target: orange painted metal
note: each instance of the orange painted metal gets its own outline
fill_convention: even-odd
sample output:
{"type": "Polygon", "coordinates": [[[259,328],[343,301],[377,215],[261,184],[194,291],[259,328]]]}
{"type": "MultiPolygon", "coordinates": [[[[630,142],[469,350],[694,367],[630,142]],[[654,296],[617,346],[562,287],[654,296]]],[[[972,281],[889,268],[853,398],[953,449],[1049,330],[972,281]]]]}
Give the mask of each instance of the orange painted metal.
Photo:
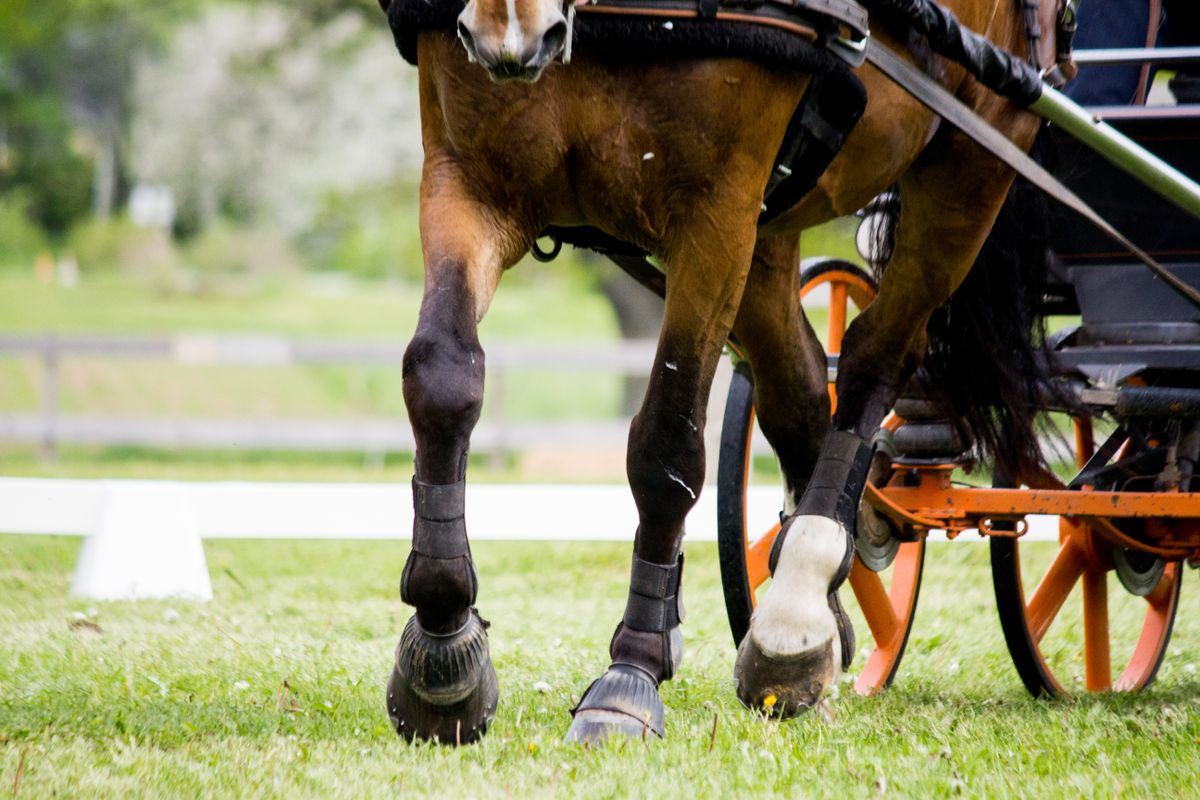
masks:
{"type": "Polygon", "coordinates": [[[1081,469],[1093,456],[1095,451],[1094,438],[1094,428],[1092,420],[1086,417],[1073,417],[1075,441],[1076,466],[1081,469]]]}
{"type": "Polygon", "coordinates": [[[989,535],[1020,535],[993,528],[991,523],[1000,520],[1019,520],[1030,514],[1054,515],[1075,520],[1071,524],[1086,524],[1113,544],[1175,559],[1200,555],[1200,493],[1160,492],[1103,492],[1086,490],[960,488],[950,484],[953,465],[941,465],[914,469],[897,465],[898,470],[887,487],[866,486],[865,498],[870,505],[900,525],[920,533],[943,528],[952,538],[963,531],[976,528],[989,535]],[[1108,520],[1114,518],[1145,519],[1151,539],[1134,539],[1108,520]]]}
{"type": "Polygon", "coordinates": [[[849,577],[850,584],[877,644],[855,682],[855,691],[861,695],[873,695],[882,690],[902,653],[908,621],[915,610],[924,542],[902,543],[893,563],[891,587],[885,591],[880,575],[870,571],[856,558],[849,577]]]}
{"type": "Polygon", "coordinates": [[[770,577],[769,558],[773,544],[781,529],[780,523],[776,523],[769,531],[746,548],[746,562],[747,578],[751,589],[755,590],[760,586],[770,577]]]}
{"type": "MultiPolygon", "coordinates": [[[[875,298],[875,289],[858,275],[847,271],[831,270],[822,273],[801,288],[799,297],[804,298],[818,286],[829,284],[830,291],[829,312],[827,327],[827,352],[832,355],[839,354],[845,331],[848,325],[849,315],[848,301],[853,303],[861,313],[875,298]]],[[[831,404],[831,413],[835,413],[837,408],[836,387],[831,383],[828,390],[831,404]]]]}
{"type": "Polygon", "coordinates": [[[1029,622],[1030,634],[1035,644],[1040,643],[1077,582],[1087,567],[1086,556],[1075,543],[1074,537],[1070,537],[1063,543],[1050,566],[1035,590],[1026,607],[1026,616],[1029,622]]]}
{"type": "Polygon", "coordinates": [[[974,527],[974,520],[985,517],[1014,519],[1030,514],[1058,515],[1080,517],[1139,518],[1175,517],[1179,518],[1200,517],[1200,495],[1180,493],[1144,492],[1114,492],[1018,489],[912,487],[891,485],[884,491],[891,503],[907,509],[917,509],[920,515],[937,518],[952,527],[974,527]]]}
{"type": "Polygon", "coordinates": [[[831,354],[840,354],[841,350],[842,339],[847,325],[847,289],[844,283],[836,282],[830,285],[830,299],[827,332],[827,351],[831,354]]]}
{"type": "Polygon", "coordinates": [[[1108,691],[1112,687],[1107,586],[1107,573],[1104,569],[1088,568],[1082,575],[1084,657],[1085,661],[1085,688],[1090,692],[1108,691]]]}
{"type": "Polygon", "coordinates": [[[1169,636],[1176,597],[1175,589],[1181,576],[1182,564],[1175,562],[1166,564],[1161,581],[1146,599],[1148,606],[1141,634],[1126,668],[1112,687],[1119,691],[1126,691],[1144,685],[1157,666],[1165,640],[1169,636]]]}
{"type": "Polygon", "coordinates": [[[849,582],[861,607],[873,637],[877,643],[886,644],[892,642],[900,631],[899,621],[886,588],[880,576],[864,566],[856,555],[849,576],[849,582]]]}
{"type": "Polygon", "coordinates": [[[756,416],[756,411],[751,408],[744,453],[743,480],[742,529],[745,541],[747,579],[751,590],[750,595],[751,604],[756,606],[756,596],[755,591],[770,576],[769,563],[769,556],[772,545],[780,530],[780,524],[776,524],[768,532],[753,543],[749,541],[749,530],[745,499],[752,467],[752,452],[751,447],[756,416]]]}

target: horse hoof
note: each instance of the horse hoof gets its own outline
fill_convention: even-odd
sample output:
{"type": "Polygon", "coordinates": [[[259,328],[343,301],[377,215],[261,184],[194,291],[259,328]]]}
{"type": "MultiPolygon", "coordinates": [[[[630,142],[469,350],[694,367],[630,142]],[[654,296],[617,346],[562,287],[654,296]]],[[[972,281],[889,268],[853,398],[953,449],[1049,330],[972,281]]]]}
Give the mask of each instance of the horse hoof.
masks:
{"type": "Polygon", "coordinates": [[[738,649],[735,671],[738,698],[746,707],[780,719],[792,718],[812,708],[817,704],[828,685],[836,678],[838,657],[832,640],[814,648],[799,653],[784,655],[768,654],[759,646],[751,632],[744,637],[738,649]]]}
{"type": "Polygon", "coordinates": [[[599,747],[611,736],[621,736],[627,738],[646,738],[652,735],[662,739],[665,735],[665,710],[655,681],[644,670],[631,665],[615,664],[588,688],[580,702],[572,712],[574,718],[564,741],[599,747]]]}
{"type": "Polygon", "coordinates": [[[415,615],[406,624],[396,651],[394,668],[387,688],[387,708],[393,726],[406,740],[422,739],[457,745],[475,742],[484,734],[496,711],[498,703],[498,682],[490,657],[484,622],[473,608],[466,624],[460,631],[446,635],[434,635],[421,628],[415,615]]]}

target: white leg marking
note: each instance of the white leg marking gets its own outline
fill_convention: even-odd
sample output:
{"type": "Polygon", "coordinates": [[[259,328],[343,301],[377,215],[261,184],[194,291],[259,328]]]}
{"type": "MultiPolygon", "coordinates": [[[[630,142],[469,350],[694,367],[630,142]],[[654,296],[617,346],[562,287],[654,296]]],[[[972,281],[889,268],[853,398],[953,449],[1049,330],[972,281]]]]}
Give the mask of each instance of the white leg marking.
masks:
{"type": "Polygon", "coordinates": [[[824,645],[832,639],[835,653],[834,663],[840,668],[840,641],[835,620],[828,604],[828,589],[842,562],[846,551],[846,532],[837,521],[825,517],[808,515],[795,518],[781,550],[773,581],[758,604],[752,619],[750,633],[764,653],[777,656],[797,654],[824,645]]]}
{"type": "Polygon", "coordinates": [[[785,519],[791,516],[795,511],[798,505],[799,499],[798,495],[785,479],[784,484],[784,491],[783,514],[785,519]]]}

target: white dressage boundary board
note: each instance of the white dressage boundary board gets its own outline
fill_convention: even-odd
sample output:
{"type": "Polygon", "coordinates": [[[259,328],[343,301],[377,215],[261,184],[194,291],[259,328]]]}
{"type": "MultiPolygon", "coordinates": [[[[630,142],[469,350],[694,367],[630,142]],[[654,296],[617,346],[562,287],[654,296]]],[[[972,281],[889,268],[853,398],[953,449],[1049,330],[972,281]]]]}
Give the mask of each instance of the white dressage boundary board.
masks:
{"type": "MultiPolygon", "coordinates": [[[[201,539],[362,539],[403,540],[411,537],[412,515],[411,489],[407,484],[270,483],[85,480],[0,478],[0,533],[85,536],[71,590],[76,596],[105,600],[181,597],[207,601],[213,597],[201,539]]],[[[631,541],[638,522],[630,490],[624,485],[468,484],[467,518],[472,540],[545,541],[631,541]]],[[[708,485],[686,521],[689,541],[716,540],[716,490],[708,485]]],[[[775,521],[781,497],[778,489],[753,487],[749,495],[748,525],[752,531],[767,531],[775,521]]],[[[1057,539],[1055,518],[1030,518],[1030,540],[1057,539]]],[[[983,541],[967,532],[959,541],[983,541]]]]}
{"type": "MultiPolygon", "coordinates": [[[[193,516],[196,533],[203,539],[409,539],[412,525],[411,489],[408,484],[334,483],[201,482],[0,478],[0,533],[92,535],[115,499],[136,504],[139,493],[146,498],[145,513],[152,518],[164,514],[164,493],[193,516]]],[[[473,540],[631,541],[638,522],[629,488],[622,485],[524,484],[467,484],[467,519],[473,540]]],[[[690,541],[716,541],[716,488],[706,485],[687,521],[687,536],[690,541]]],[[[780,492],[769,487],[751,487],[748,506],[749,529],[764,532],[777,520],[780,492]]],[[[1054,517],[1031,517],[1029,539],[1057,539],[1057,525],[1054,517]]],[[[969,532],[959,538],[963,541],[982,540],[969,532]]]]}

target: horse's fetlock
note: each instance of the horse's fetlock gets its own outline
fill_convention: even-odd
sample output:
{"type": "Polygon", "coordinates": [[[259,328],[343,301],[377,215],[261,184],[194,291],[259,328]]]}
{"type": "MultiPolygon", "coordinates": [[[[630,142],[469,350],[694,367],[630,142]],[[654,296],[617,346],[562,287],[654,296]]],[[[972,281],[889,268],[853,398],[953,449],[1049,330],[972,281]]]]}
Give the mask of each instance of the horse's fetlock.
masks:
{"type": "Polygon", "coordinates": [[[418,331],[406,350],[403,361],[403,385],[405,401],[411,414],[429,419],[441,419],[453,424],[468,420],[473,424],[482,409],[484,386],[485,356],[477,341],[465,342],[449,334],[418,331]]]}
{"type": "Polygon", "coordinates": [[[632,665],[644,670],[659,682],[671,679],[677,672],[681,663],[683,652],[683,645],[681,628],[677,626],[670,631],[662,632],[650,632],[634,630],[621,623],[617,630],[610,645],[610,657],[614,663],[632,665]]]}
{"type": "Polygon", "coordinates": [[[477,578],[471,558],[466,556],[449,559],[434,558],[413,551],[406,562],[401,581],[401,601],[414,607],[421,626],[432,633],[445,634],[460,629],[466,622],[477,593],[477,578]]]}

